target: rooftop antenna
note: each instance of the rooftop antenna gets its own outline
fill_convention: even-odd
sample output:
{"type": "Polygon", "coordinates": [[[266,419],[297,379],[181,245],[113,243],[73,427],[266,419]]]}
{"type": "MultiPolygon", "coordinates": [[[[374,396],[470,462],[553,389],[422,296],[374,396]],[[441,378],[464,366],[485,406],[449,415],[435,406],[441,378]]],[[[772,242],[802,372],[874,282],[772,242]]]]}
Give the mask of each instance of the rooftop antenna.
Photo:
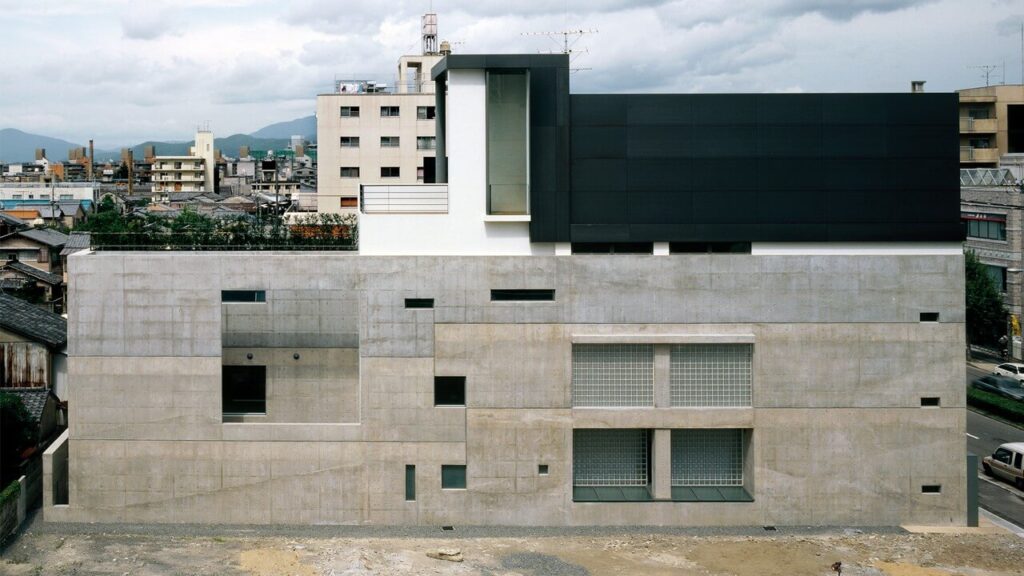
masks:
{"type": "MultiPolygon", "coordinates": [[[[571,62],[575,61],[581,55],[590,52],[587,48],[576,49],[575,46],[584,35],[598,33],[598,29],[564,29],[564,30],[548,32],[528,32],[520,34],[523,36],[547,36],[560,47],[559,53],[569,55],[571,62]],[[561,35],[561,42],[557,37],[561,35]]],[[[571,68],[572,73],[583,70],[589,70],[592,68],[571,68]]]]}
{"type": "Polygon", "coordinates": [[[422,53],[425,55],[433,55],[438,53],[437,13],[430,12],[422,16],[421,25],[422,23],[422,53]]]}
{"type": "Polygon", "coordinates": [[[997,65],[978,65],[976,66],[969,66],[969,68],[978,69],[982,70],[982,74],[984,75],[986,87],[990,85],[990,76],[993,71],[999,68],[997,65]]]}

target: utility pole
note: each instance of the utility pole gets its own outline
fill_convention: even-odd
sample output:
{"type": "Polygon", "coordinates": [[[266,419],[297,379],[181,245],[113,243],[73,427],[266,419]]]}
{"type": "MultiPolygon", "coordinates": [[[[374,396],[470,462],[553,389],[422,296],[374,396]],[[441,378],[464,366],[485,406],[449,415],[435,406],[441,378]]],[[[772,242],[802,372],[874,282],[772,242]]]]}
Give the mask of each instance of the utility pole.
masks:
{"type": "Polygon", "coordinates": [[[986,87],[990,85],[990,74],[999,67],[995,65],[977,65],[975,66],[969,66],[969,68],[982,70],[982,73],[985,79],[985,85],[986,87]]]}

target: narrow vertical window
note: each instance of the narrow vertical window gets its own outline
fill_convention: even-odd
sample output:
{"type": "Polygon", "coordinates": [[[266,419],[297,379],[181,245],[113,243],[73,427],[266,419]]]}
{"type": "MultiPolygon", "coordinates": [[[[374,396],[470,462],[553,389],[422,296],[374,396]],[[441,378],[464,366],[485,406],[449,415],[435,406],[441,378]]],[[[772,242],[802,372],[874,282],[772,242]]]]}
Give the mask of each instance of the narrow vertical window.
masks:
{"type": "Polygon", "coordinates": [[[405,470],[405,501],[416,501],[415,468],[416,469],[415,465],[406,465],[405,470]]]}
{"type": "Polygon", "coordinates": [[[488,209],[489,214],[528,214],[528,76],[525,70],[493,70],[487,72],[487,96],[486,109],[487,143],[488,209]]]}

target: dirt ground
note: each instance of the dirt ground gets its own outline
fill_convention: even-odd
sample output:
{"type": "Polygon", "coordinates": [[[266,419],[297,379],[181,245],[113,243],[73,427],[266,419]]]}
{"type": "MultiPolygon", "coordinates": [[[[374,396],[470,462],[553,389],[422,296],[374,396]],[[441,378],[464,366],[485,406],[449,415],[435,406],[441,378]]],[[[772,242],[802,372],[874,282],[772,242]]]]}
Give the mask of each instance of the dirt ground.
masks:
{"type": "Polygon", "coordinates": [[[287,536],[251,536],[151,535],[37,532],[29,530],[8,546],[0,560],[0,575],[186,575],[323,576],[400,575],[569,576],[639,574],[647,576],[731,575],[752,576],[834,575],[833,563],[842,562],[842,574],[884,576],[979,576],[1024,574],[1024,539],[1010,534],[894,534],[843,532],[819,535],[701,536],[623,534],[618,536],[549,536],[502,538],[299,538],[287,536]],[[441,549],[458,550],[465,560],[460,563],[430,558],[427,554],[441,549]]]}

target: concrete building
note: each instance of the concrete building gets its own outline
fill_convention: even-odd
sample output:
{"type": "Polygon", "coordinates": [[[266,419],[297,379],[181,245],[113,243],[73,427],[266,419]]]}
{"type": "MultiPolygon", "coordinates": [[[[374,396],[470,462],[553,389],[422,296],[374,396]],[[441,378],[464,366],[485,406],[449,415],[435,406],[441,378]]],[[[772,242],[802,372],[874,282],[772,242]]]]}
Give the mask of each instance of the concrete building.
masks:
{"type": "Polygon", "coordinates": [[[334,93],[317,95],[317,211],[331,213],[352,213],[359,209],[360,184],[374,183],[400,185],[435,181],[435,108],[434,83],[429,77],[429,71],[441,58],[436,42],[436,16],[428,13],[424,18],[424,38],[428,38],[433,30],[434,44],[424,40],[424,54],[403,56],[399,59],[397,79],[393,85],[368,79],[345,79],[336,81],[334,93]]]}
{"type": "Polygon", "coordinates": [[[196,131],[195,141],[188,156],[156,156],[152,158],[151,176],[152,180],[152,190],[154,194],[169,192],[216,192],[216,156],[213,133],[207,130],[196,131]]]}
{"type": "Polygon", "coordinates": [[[1024,93],[1024,85],[996,85],[983,87],[959,90],[960,146],[960,160],[962,168],[1002,167],[1012,169],[1016,180],[1024,180],[1024,93]]]}
{"type": "Polygon", "coordinates": [[[313,524],[534,525],[963,525],[966,515],[963,267],[953,94],[717,95],[569,95],[569,59],[563,55],[447,56],[432,69],[437,95],[438,183],[406,186],[402,210],[391,209],[388,186],[364,185],[359,252],[80,252],[70,256],[70,432],[46,453],[46,485],[60,492],[66,466],[68,502],[47,494],[46,520],[313,524]],[[891,142],[887,147],[861,147],[849,134],[891,142]],[[893,209],[876,210],[880,197],[893,209]]]}

